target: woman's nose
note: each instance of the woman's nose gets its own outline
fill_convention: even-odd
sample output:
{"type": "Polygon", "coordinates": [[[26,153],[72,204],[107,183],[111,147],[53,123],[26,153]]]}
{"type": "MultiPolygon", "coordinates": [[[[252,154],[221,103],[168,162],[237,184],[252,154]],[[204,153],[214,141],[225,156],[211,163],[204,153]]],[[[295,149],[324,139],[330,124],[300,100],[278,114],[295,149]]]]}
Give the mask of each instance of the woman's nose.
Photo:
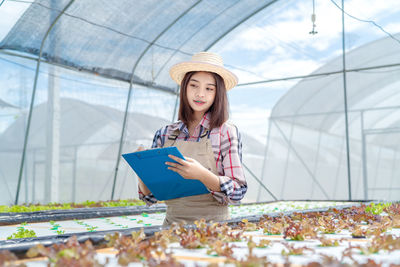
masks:
{"type": "Polygon", "coordinates": [[[202,97],[206,94],[204,94],[205,90],[201,88],[199,88],[199,91],[198,89],[196,93],[198,97],[202,97]]]}

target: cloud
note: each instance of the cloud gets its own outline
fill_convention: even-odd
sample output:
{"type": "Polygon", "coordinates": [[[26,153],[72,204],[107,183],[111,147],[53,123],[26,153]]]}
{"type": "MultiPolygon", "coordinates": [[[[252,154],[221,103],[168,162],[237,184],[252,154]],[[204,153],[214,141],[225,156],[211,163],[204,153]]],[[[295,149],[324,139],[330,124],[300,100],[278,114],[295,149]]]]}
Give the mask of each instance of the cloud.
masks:
{"type": "Polygon", "coordinates": [[[251,136],[257,140],[261,143],[265,144],[268,131],[268,118],[270,117],[271,109],[266,109],[255,107],[250,107],[244,104],[242,105],[236,105],[231,107],[231,113],[230,120],[238,127],[239,131],[247,134],[251,136]]]}
{"type": "Polygon", "coordinates": [[[289,54],[284,52],[281,48],[274,49],[274,56],[269,56],[267,55],[263,57],[261,55],[259,62],[250,66],[245,67],[245,70],[232,70],[237,74],[239,78],[240,83],[246,83],[277,78],[288,77],[308,74],[312,72],[320,66],[321,62],[309,59],[299,59],[289,54]],[[282,51],[276,52],[278,50],[282,51]],[[279,57],[275,55],[278,55],[279,53],[279,57]],[[252,73],[257,73],[257,75],[252,73]]]}
{"type": "Polygon", "coordinates": [[[2,40],[20,17],[31,4],[30,3],[14,2],[10,1],[6,1],[1,5],[0,12],[0,18],[2,18],[0,21],[0,40],[2,40]]]}
{"type": "Polygon", "coordinates": [[[391,33],[391,34],[395,34],[400,33],[400,22],[396,22],[398,23],[389,23],[389,24],[385,26],[385,30],[391,33]]]}
{"type": "Polygon", "coordinates": [[[267,60],[260,63],[256,68],[257,68],[262,70],[262,75],[268,77],[272,78],[277,77],[287,77],[300,75],[305,74],[309,74],[319,66],[318,62],[310,60],[300,60],[290,57],[286,57],[288,58],[283,58],[277,62],[273,59],[267,60]]]}

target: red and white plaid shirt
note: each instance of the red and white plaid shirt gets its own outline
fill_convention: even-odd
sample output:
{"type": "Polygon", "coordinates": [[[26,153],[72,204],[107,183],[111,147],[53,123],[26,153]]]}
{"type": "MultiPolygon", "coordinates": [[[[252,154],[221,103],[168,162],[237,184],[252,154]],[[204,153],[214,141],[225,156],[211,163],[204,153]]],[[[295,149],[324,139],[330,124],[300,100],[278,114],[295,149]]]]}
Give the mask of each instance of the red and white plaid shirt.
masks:
{"type": "MultiPolygon", "coordinates": [[[[224,123],[221,127],[212,129],[207,138],[210,138],[219,176],[221,192],[210,191],[215,199],[220,203],[225,204],[238,202],[243,198],[247,190],[247,184],[242,165],[242,148],[241,137],[237,127],[229,123],[224,123]]],[[[159,148],[164,146],[165,140],[176,130],[180,130],[177,139],[192,142],[199,142],[201,137],[205,131],[209,129],[209,113],[207,113],[195,129],[193,136],[189,136],[189,132],[186,125],[180,121],[174,123],[166,126],[158,130],[155,134],[153,141],[152,148],[159,148]]],[[[156,203],[157,199],[151,193],[145,197],[139,189],[139,198],[144,201],[149,205],[156,203]]]]}

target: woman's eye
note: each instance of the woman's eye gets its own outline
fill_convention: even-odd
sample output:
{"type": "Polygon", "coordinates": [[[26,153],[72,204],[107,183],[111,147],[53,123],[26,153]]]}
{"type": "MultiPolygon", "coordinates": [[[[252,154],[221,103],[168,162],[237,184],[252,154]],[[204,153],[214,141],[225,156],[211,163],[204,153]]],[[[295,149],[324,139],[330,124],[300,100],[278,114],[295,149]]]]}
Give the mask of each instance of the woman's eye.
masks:
{"type": "Polygon", "coordinates": [[[214,88],[207,88],[207,90],[211,90],[210,91],[214,90],[214,88]]]}

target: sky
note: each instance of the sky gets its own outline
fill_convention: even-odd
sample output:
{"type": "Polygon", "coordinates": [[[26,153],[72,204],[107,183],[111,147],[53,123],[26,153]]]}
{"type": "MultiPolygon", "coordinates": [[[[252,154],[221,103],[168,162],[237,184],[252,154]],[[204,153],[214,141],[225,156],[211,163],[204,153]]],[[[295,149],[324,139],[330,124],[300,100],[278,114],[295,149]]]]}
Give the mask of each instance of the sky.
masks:
{"type": "MultiPolygon", "coordinates": [[[[312,29],[311,15],[313,10],[311,1],[287,0],[289,1],[280,1],[267,13],[259,13],[225,38],[213,48],[215,52],[222,54],[228,66],[241,67],[232,69],[239,77],[239,84],[243,83],[303,75],[309,74],[341,55],[342,49],[341,34],[342,30],[341,19],[341,11],[329,0],[315,1],[316,27],[317,34],[313,35],[309,34],[312,29]]],[[[269,116],[273,107],[285,93],[289,91],[299,80],[267,83],[256,86],[246,86],[234,88],[230,98],[233,117],[240,127],[246,129],[253,129],[257,132],[263,132],[258,139],[266,141],[267,127],[258,120],[269,116]]],[[[345,10],[348,14],[363,20],[371,20],[383,27],[387,31],[393,34],[400,32],[400,2],[396,0],[381,1],[373,0],[347,0],[345,4],[345,10]]],[[[345,19],[346,39],[346,50],[349,51],[375,40],[388,36],[379,29],[370,23],[359,21],[346,15],[345,19]]],[[[341,1],[335,0],[340,6],[341,1]]]]}
{"type": "MultiPolygon", "coordinates": [[[[23,3],[19,2],[9,1],[5,0],[3,3],[0,7],[0,40],[1,40],[5,37],[8,32],[18,19],[23,13],[30,5],[29,3],[23,3]]],[[[0,3],[2,2],[1,0],[0,3]]]]}
{"type": "MultiPolygon", "coordinates": [[[[312,29],[311,15],[313,10],[312,1],[296,0],[279,1],[265,12],[261,12],[244,23],[214,46],[211,50],[223,56],[226,66],[239,76],[239,83],[259,81],[310,74],[340,55],[342,50],[341,35],[341,13],[331,0],[315,0],[316,28],[317,34],[313,35],[309,34],[312,29]]],[[[258,140],[265,143],[268,125],[268,118],[273,107],[299,80],[290,80],[263,84],[252,86],[240,86],[233,89],[229,93],[231,113],[231,119],[241,129],[245,129],[258,140]]],[[[386,31],[393,33],[399,32],[400,26],[400,5],[398,0],[387,0],[383,2],[378,0],[346,0],[345,5],[346,12],[362,20],[372,20],[384,27],[386,31]]],[[[358,21],[346,15],[346,47],[348,51],[379,38],[388,36],[370,23],[358,21]]],[[[22,2],[6,0],[0,7],[0,41],[30,4],[22,2]]],[[[8,68],[13,65],[0,60],[0,64],[8,68]]],[[[4,98],[4,91],[0,91],[0,98],[4,98]]],[[[114,85],[106,85],[107,90],[114,85]]],[[[115,88],[124,88],[119,85],[115,88]]],[[[6,78],[0,74],[1,79],[6,78]]],[[[342,1],[335,0],[338,4],[342,1]]],[[[112,97],[107,100],[112,101],[112,97]]]]}

